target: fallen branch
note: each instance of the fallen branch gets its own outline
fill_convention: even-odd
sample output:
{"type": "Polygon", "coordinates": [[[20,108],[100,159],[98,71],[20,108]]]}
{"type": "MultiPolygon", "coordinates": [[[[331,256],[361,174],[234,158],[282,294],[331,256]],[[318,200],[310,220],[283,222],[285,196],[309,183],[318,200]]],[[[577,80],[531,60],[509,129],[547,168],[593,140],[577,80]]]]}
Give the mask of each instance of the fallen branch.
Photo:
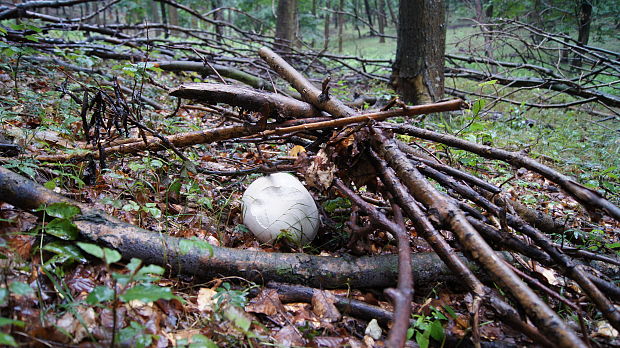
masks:
{"type": "Polygon", "coordinates": [[[620,222],[620,209],[602,197],[599,193],[584,186],[578,183],[571,178],[558,172],[551,168],[521,154],[474,143],[449,135],[443,134],[409,125],[399,125],[383,123],[381,127],[391,129],[401,134],[409,135],[455,147],[474,153],[486,158],[500,160],[511,164],[517,167],[523,167],[542,175],[549,180],[557,184],[580,203],[587,207],[593,207],[605,210],[611,216],[620,222]]]}
{"type": "MultiPolygon", "coordinates": [[[[293,253],[272,253],[259,251],[227,248],[214,246],[208,249],[193,246],[185,253],[179,244],[185,241],[191,245],[191,240],[174,237],[142,229],[109,216],[84,204],[69,199],[43,187],[5,168],[0,167],[0,196],[4,202],[11,204],[22,209],[32,209],[62,201],[80,207],[82,212],[74,222],[78,227],[82,238],[98,244],[118,250],[126,260],[136,257],[147,263],[164,266],[172,272],[192,275],[202,280],[210,279],[221,276],[239,276],[262,284],[271,281],[304,284],[318,288],[382,288],[395,285],[398,273],[398,255],[384,255],[368,257],[339,257],[321,256],[293,253]]],[[[438,282],[455,280],[455,276],[446,268],[434,253],[417,253],[412,255],[411,265],[414,278],[419,280],[421,284],[433,284],[438,282]]]]}
{"type": "Polygon", "coordinates": [[[259,50],[259,54],[269,65],[273,69],[282,77],[292,85],[301,95],[304,100],[336,117],[346,117],[355,115],[355,111],[340,101],[329,96],[328,88],[320,90],[311,83],[282,58],[267,47],[264,47],[259,50]]]}
{"type": "Polygon", "coordinates": [[[193,83],[191,84],[185,84],[171,90],[170,95],[177,97],[213,104],[224,103],[233,106],[241,107],[247,110],[262,112],[263,116],[284,119],[289,119],[315,117],[321,117],[321,112],[309,104],[283,95],[265,92],[252,89],[212,83],[193,83]]]}
{"type": "MultiPolygon", "coordinates": [[[[209,130],[184,133],[177,134],[166,137],[166,140],[178,148],[199,144],[203,144],[235,138],[251,134],[252,132],[249,127],[243,126],[228,126],[209,130]]],[[[163,140],[152,137],[146,143],[141,139],[135,139],[135,141],[101,149],[105,155],[134,153],[145,150],[156,151],[167,149],[163,140]]],[[[97,159],[100,155],[100,151],[89,150],[85,150],[81,152],[57,155],[47,155],[37,156],[36,159],[40,161],[53,162],[61,162],[73,160],[83,160],[91,156],[97,159]]]]}
{"type": "Polygon", "coordinates": [[[250,74],[235,68],[219,64],[210,63],[209,65],[202,62],[192,61],[158,61],[156,62],[147,63],[166,71],[191,71],[206,75],[218,74],[224,77],[236,80],[257,89],[263,89],[273,91],[273,85],[261,78],[250,74]]]}
{"type": "Polygon", "coordinates": [[[451,202],[447,200],[435,189],[398,148],[396,143],[377,132],[374,136],[375,140],[374,144],[379,155],[386,160],[416,199],[432,210],[438,220],[446,224],[457,236],[463,247],[474,257],[492,277],[501,282],[522,306],[539,328],[561,346],[566,347],[583,347],[583,344],[576,335],[548,305],[543,301],[507,266],[503,263],[480,235],[466,219],[464,213],[451,202]]]}

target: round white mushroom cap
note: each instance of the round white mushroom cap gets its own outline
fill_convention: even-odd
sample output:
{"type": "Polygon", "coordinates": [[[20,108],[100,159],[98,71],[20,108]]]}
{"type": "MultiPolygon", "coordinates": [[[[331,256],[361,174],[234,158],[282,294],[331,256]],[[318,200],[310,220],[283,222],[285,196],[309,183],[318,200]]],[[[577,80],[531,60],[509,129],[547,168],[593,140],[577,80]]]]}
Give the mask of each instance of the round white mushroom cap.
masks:
{"type": "Polygon", "coordinates": [[[249,185],[242,198],[243,212],[243,222],[259,241],[266,243],[272,243],[280,236],[284,237],[293,242],[303,244],[311,242],[316,235],[319,225],[319,216],[317,207],[312,197],[308,191],[298,179],[289,173],[274,173],[259,178],[249,185]]]}

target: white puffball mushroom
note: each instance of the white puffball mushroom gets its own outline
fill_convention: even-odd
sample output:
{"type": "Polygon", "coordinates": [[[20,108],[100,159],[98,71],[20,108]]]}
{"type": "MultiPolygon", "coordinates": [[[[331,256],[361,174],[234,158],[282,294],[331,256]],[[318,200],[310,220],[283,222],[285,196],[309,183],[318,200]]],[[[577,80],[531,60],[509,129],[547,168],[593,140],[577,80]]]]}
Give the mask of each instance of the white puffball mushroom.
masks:
{"type": "Polygon", "coordinates": [[[246,190],[242,198],[243,214],[243,222],[259,241],[266,243],[272,243],[280,236],[285,237],[290,241],[302,245],[311,242],[316,235],[319,225],[319,216],[317,207],[312,197],[308,191],[298,179],[289,173],[274,173],[259,178],[252,182],[246,190]]]}

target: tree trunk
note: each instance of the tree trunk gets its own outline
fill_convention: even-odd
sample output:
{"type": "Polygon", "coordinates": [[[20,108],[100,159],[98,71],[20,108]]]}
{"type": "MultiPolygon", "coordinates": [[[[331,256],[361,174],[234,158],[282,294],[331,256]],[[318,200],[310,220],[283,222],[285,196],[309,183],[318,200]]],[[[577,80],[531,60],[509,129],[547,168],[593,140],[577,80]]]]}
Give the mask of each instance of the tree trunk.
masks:
{"type": "Polygon", "coordinates": [[[380,39],[380,43],[385,43],[385,36],[384,38],[386,22],[385,7],[385,0],[378,0],[378,14],[377,12],[378,18],[379,29],[380,39]]]}
{"type": "Polygon", "coordinates": [[[344,24],[344,13],[343,15],[344,7],[344,0],[340,0],[339,5],[339,12],[337,17],[338,25],[338,51],[341,53],[343,50],[343,46],[344,24]]]}
{"type": "Polygon", "coordinates": [[[362,37],[358,22],[359,18],[358,10],[359,6],[359,0],[354,0],[353,7],[353,11],[355,18],[354,23],[354,27],[358,34],[358,38],[361,38],[362,37]]]}
{"type": "MultiPolygon", "coordinates": [[[[151,22],[156,23],[160,23],[161,21],[161,15],[160,11],[156,2],[150,2],[149,5],[149,11],[151,15],[151,22]]],[[[154,30],[153,31],[154,37],[157,37],[161,35],[162,31],[160,29],[156,29],[154,30]]]]}
{"type": "Polygon", "coordinates": [[[275,43],[274,48],[280,52],[290,52],[293,41],[295,39],[296,23],[296,0],[279,0],[277,10],[275,43]]]}
{"type": "Polygon", "coordinates": [[[168,38],[169,36],[169,29],[167,28],[168,20],[167,15],[167,11],[165,3],[161,2],[160,3],[160,7],[162,22],[166,27],[164,29],[165,34],[165,38],[168,38]]]}
{"type": "Polygon", "coordinates": [[[330,27],[329,28],[330,21],[330,0],[326,0],[326,4],[325,7],[326,9],[324,17],[324,50],[327,50],[329,45],[329,39],[330,27]]]}
{"type": "MultiPolygon", "coordinates": [[[[218,42],[221,42],[223,37],[223,29],[221,25],[217,24],[216,23],[215,28],[216,38],[218,42]]],[[[222,20],[222,16],[221,11],[217,11],[213,12],[213,19],[217,22],[218,22],[222,20]]],[[[215,10],[221,7],[221,0],[213,0],[211,1],[212,5],[212,8],[215,10]]]]}
{"type": "Polygon", "coordinates": [[[368,23],[370,26],[371,35],[372,34],[374,34],[372,19],[371,9],[370,7],[369,0],[364,0],[365,9],[368,21],[368,23]]]}
{"type": "Polygon", "coordinates": [[[176,7],[168,5],[169,21],[171,26],[178,26],[179,24],[178,10],[176,7]]]}
{"type": "MultiPolygon", "coordinates": [[[[577,40],[579,45],[587,45],[589,40],[592,17],[593,8],[591,0],[581,0],[580,3],[578,18],[578,38],[577,40]]],[[[581,56],[576,52],[571,64],[576,67],[581,67],[582,63],[581,56]]]]}
{"type": "Polygon", "coordinates": [[[394,9],[393,11],[392,1],[390,0],[387,1],[387,6],[389,11],[392,22],[396,29],[398,29],[398,18],[395,14],[394,9]]]}
{"type": "Polygon", "coordinates": [[[440,0],[401,0],[399,8],[399,25],[396,58],[392,68],[391,83],[401,96],[404,101],[419,104],[429,103],[441,99],[444,91],[444,67],[445,37],[446,33],[444,3],[440,0]]]}

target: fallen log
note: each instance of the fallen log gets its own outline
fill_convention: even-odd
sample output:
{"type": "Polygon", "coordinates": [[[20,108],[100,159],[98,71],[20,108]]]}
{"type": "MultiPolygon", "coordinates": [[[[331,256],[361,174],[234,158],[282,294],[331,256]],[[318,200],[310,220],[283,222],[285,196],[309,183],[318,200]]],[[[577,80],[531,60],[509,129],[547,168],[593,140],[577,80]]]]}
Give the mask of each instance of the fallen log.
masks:
{"type": "MultiPolygon", "coordinates": [[[[345,255],[339,257],[321,256],[293,253],[274,253],[212,246],[208,249],[190,245],[189,250],[180,247],[180,243],[188,240],[146,230],[121,221],[102,212],[53,192],[32,181],[0,166],[0,200],[23,209],[34,209],[43,205],[64,202],[78,206],[83,211],[74,221],[80,231],[81,238],[100,245],[116,249],[122,254],[124,259],[138,258],[149,264],[157,264],[165,267],[173,274],[188,274],[202,280],[223,276],[239,276],[261,284],[272,281],[307,285],[318,288],[383,288],[395,285],[398,274],[398,255],[388,255],[356,257],[345,255]]],[[[414,278],[422,284],[435,284],[442,281],[456,283],[458,278],[448,269],[434,253],[412,253],[412,269],[414,278]]],[[[469,267],[476,267],[469,263],[469,267]]]]}
{"type": "Polygon", "coordinates": [[[288,119],[317,117],[321,117],[321,112],[310,104],[279,94],[270,93],[253,89],[213,83],[193,83],[191,84],[184,84],[170,91],[170,95],[186,99],[190,99],[211,104],[224,103],[233,106],[237,106],[248,110],[261,112],[265,116],[275,118],[288,119]]]}

